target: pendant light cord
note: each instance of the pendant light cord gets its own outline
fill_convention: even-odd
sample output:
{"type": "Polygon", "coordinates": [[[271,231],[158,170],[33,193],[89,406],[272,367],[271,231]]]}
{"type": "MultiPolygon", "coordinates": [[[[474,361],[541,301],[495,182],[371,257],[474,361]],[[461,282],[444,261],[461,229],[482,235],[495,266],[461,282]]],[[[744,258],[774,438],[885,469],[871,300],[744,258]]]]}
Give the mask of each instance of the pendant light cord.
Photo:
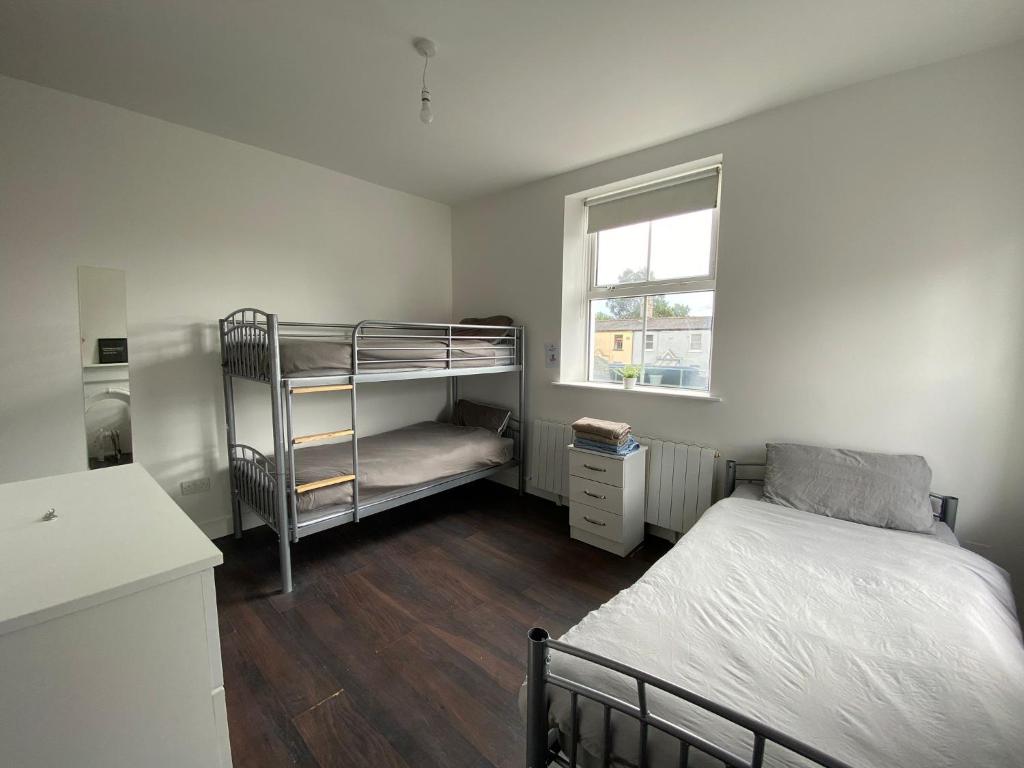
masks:
{"type": "Polygon", "coordinates": [[[427,89],[426,80],[426,76],[427,68],[429,61],[429,57],[424,56],[424,65],[422,77],[422,90],[426,91],[427,89]]]}

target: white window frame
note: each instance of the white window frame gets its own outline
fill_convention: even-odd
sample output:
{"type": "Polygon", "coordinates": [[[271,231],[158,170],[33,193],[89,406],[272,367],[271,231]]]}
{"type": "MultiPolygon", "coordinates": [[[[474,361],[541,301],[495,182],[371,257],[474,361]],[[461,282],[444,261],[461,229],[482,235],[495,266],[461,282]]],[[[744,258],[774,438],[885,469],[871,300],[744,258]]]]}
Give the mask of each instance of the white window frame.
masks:
{"type": "MultiPolygon", "coordinates": [[[[714,169],[719,169],[719,197],[717,205],[712,210],[711,238],[708,274],[696,277],[646,281],[606,286],[597,286],[597,271],[598,267],[597,250],[598,233],[586,233],[586,208],[584,208],[584,248],[588,280],[583,302],[583,313],[586,318],[586,341],[583,352],[585,356],[583,369],[589,382],[594,382],[594,340],[591,325],[591,302],[616,298],[643,298],[660,295],[711,291],[715,293],[715,311],[717,312],[717,292],[716,285],[721,199],[722,165],[720,161],[686,172],[686,176],[702,174],[714,169]]],[[[714,336],[713,332],[714,318],[712,318],[712,330],[708,353],[708,383],[707,392],[711,392],[714,336]]],[[[642,310],[641,338],[646,339],[648,314],[642,310]]],[[[650,272],[650,236],[648,238],[647,268],[650,272]]],[[[638,381],[636,386],[650,386],[638,381]]]]}
{"type": "Polygon", "coordinates": [[[703,345],[702,331],[694,331],[696,332],[691,332],[689,342],[689,352],[704,352],[703,345]],[[695,347],[694,341],[698,342],[695,347]]]}

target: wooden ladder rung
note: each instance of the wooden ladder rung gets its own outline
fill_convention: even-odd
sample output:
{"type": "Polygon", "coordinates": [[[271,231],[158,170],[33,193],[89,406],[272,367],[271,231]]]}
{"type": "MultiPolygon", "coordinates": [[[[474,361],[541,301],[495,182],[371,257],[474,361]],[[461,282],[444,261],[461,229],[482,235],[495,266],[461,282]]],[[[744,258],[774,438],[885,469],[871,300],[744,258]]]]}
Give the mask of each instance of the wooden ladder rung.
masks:
{"type": "Polygon", "coordinates": [[[342,391],[348,391],[353,389],[353,385],[349,384],[338,384],[334,385],[311,386],[293,387],[290,390],[292,394],[303,394],[323,392],[342,391]]]}
{"type": "Polygon", "coordinates": [[[291,442],[295,445],[341,437],[350,436],[354,434],[354,430],[350,429],[344,429],[300,436],[293,438],[291,442]]]}
{"type": "Polygon", "coordinates": [[[352,474],[341,475],[307,483],[296,486],[296,493],[303,493],[321,488],[343,483],[352,482],[356,476],[352,474]]]}

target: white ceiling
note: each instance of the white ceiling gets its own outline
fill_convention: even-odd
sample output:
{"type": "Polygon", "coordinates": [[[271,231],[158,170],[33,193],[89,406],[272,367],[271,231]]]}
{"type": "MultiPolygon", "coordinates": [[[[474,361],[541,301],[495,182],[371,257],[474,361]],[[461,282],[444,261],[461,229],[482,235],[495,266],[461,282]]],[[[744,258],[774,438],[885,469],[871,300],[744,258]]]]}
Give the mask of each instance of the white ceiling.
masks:
{"type": "Polygon", "coordinates": [[[365,0],[0,0],[0,73],[89,97],[297,158],[378,183],[446,202],[455,202],[663,142],[779,104],[855,82],[1024,37],[1024,1],[1015,0],[365,0]],[[428,73],[437,118],[428,128],[418,121],[421,60],[410,45],[414,35],[434,37],[440,49],[428,73]]]}

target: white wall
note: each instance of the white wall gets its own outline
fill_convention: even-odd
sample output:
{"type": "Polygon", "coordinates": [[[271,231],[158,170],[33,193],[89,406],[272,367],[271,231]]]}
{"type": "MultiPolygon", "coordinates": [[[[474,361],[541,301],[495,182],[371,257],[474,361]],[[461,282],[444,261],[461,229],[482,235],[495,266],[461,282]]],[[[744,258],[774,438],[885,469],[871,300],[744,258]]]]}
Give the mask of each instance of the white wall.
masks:
{"type": "Polygon", "coordinates": [[[936,490],[961,496],[959,532],[972,546],[1014,572],[1018,591],[1024,589],[1024,385],[1024,43],[862,84],[771,111],[683,139],[453,208],[454,314],[505,312],[526,323],[530,342],[528,399],[532,417],[567,421],[586,414],[631,422],[640,434],[689,439],[718,447],[728,457],[763,460],[763,442],[786,440],[925,454],[934,469],[936,490]],[[543,342],[559,342],[565,197],[583,190],[720,153],[725,155],[712,387],[723,403],[555,387],[557,372],[543,367],[543,342]]]}
{"type": "MultiPolygon", "coordinates": [[[[229,526],[223,405],[215,319],[240,306],[255,306],[292,319],[343,322],[368,318],[449,320],[451,309],[450,210],[447,206],[371,184],[298,161],[95,102],[0,77],[0,400],[0,482],[86,468],[75,269],[81,264],[126,270],[133,425],[136,457],[211,535],[225,533],[229,526]],[[213,491],[181,498],[179,480],[211,474],[213,491]]],[[[442,382],[417,382],[368,388],[360,399],[366,433],[439,415],[446,396],[442,382]]],[[[266,387],[242,384],[239,438],[266,447],[269,442],[269,402],[266,387]]],[[[307,406],[298,428],[348,424],[347,399],[307,406]]]]}
{"type": "Polygon", "coordinates": [[[127,331],[126,309],[127,305],[126,278],[122,270],[88,267],[78,268],[78,300],[82,366],[99,363],[99,350],[98,339],[103,338],[125,338],[127,331]]]}

